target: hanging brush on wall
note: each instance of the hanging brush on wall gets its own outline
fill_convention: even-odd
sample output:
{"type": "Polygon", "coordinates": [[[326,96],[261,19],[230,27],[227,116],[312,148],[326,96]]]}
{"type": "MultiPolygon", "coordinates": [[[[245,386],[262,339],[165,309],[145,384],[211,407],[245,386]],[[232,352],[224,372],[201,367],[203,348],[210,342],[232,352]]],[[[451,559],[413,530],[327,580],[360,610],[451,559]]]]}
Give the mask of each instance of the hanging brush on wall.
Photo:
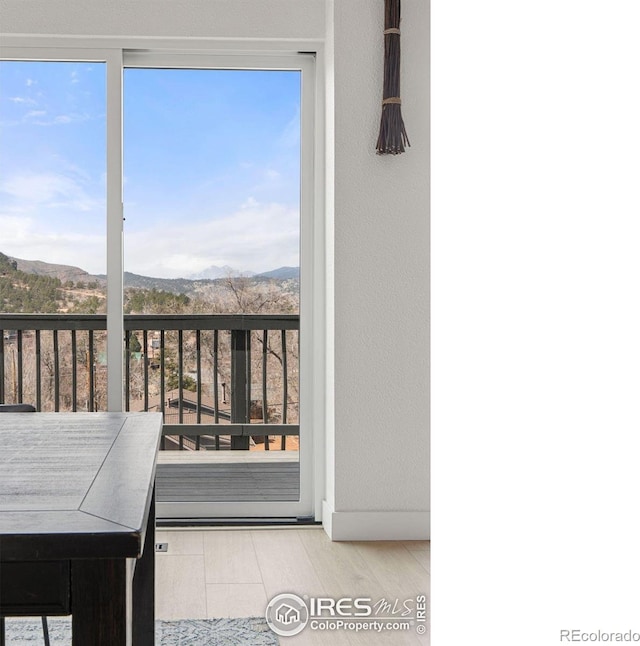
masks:
{"type": "Polygon", "coordinates": [[[384,59],[384,76],[382,110],[379,135],[376,147],[378,154],[399,154],[405,152],[405,146],[410,146],[401,113],[400,80],[400,0],[385,0],[385,19],[384,42],[385,46],[384,59]]]}

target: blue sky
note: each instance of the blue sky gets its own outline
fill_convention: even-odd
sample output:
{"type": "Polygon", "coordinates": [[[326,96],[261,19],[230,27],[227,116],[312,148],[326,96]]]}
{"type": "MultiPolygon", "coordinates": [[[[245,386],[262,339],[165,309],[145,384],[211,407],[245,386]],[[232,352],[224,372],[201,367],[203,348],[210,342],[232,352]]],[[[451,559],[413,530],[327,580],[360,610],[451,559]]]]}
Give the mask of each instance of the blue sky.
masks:
{"type": "MultiPolygon", "coordinates": [[[[124,125],[125,270],[162,277],[188,276],[212,265],[227,265],[242,271],[264,271],[284,265],[299,265],[299,76],[298,72],[256,71],[126,69],[124,75],[124,125]]],[[[17,257],[76,265],[94,273],[105,272],[105,69],[103,64],[2,62],[0,72],[0,251],[17,257]]]]}

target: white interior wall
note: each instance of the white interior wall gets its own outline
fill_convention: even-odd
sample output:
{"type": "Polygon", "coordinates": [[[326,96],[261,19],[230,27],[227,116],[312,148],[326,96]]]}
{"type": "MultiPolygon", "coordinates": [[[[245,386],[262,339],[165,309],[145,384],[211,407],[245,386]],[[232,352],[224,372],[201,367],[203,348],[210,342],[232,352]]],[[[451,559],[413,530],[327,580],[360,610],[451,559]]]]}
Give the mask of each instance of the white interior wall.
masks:
{"type": "Polygon", "coordinates": [[[208,38],[326,39],[328,200],[328,284],[334,286],[336,300],[328,305],[328,314],[335,326],[335,339],[329,338],[328,384],[333,385],[328,401],[333,418],[327,421],[324,524],[334,539],[426,538],[429,531],[429,322],[429,189],[429,4],[424,0],[403,1],[402,44],[402,108],[412,147],[402,156],[377,156],[374,149],[379,119],[382,82],[383,3],[366,0],[142,0],[136,2],[69,0],[4,0],[0,5],[0,33],[35,35],[116,36],[208,38]]]}
{"type": "Polygon", "coordinates": [[[411,146],[403,156],[377,156],[375,150],[381,107],[384,15],[382,2],[373,3],[368,0],[336,0],[334,21],[335,73],[335,498],[333,502],[332,535],[336,538],[424,537],[429,530],[429,328],[429,55],[429,3],[422,0],[405,0],[402,4],[401,41],[402,52],[401,83],[402,110],[411,146]]]}
{"type": "Polygon", "coordinates": [[[63,35],[75,35],[208,38],[322,38],[324,34],[325,0],[71,0],[4,0],[0,5],[0,33],[63,35]]]}

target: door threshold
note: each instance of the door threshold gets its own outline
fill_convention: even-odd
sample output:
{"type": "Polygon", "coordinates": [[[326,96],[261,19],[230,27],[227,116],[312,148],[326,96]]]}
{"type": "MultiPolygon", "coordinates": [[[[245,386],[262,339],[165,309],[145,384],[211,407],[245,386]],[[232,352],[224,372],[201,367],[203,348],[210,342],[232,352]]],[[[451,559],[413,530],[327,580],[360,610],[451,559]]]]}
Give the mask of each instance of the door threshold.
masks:
{"type": "Polygon", "coordinates": [[[159,529],[174,528],[191,528],[195,529],[210,528],[230,528],[247,527],[251,528],[266,527],[283,527],[322,526],[321,521],[316,521],[311,517],[253,518],[239,518],[167,518],[157,519],[156,526],[159,529]]]}

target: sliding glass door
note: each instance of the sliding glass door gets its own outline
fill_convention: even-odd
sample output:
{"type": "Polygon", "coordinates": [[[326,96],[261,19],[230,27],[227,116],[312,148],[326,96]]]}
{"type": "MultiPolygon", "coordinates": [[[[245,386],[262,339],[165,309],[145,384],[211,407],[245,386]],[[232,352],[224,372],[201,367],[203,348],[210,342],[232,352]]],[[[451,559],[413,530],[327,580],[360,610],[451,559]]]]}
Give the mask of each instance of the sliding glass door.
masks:
{"type": "Polygon", "coordinates": [[[228,56],[123,50],[47,50],[6,48],[2,50],[0,124],[3,149],[0,190],[0,214],[5,232],[0,260],[0,285],[32,299],[4,298],[3,329],[0,398],[7,402],[37,398],[40,409],[161,411],[166,429],[158,469],[158,513],[167,518],[256,517],[307,517],[313,514],[311,407],[304,394],[310,390],[311,313],[304,300],[312,285],[314,57],[307,55],[228,56]],[[30,331],[10,313],[43,313],[30,331]],[[47,271],[53,297],[44,294],[47,271]],[[71,315],[66,321],[43,314],[71,315]]]}
{"type": "Polygon", "coordinates": [[[310,506],[301,502],[301,451],[300,409],[301,162],[302,69],[295,67],[295,59],[224,61],[200,57],[173,59],[134,54],[125,58],[124,93],[125,312],[131,315],[127,353],[128,405],[131,410],[162,410],[168,433],[159,459],[158,496],[168,515],[211,516],[309,516],[310,506]]]}

